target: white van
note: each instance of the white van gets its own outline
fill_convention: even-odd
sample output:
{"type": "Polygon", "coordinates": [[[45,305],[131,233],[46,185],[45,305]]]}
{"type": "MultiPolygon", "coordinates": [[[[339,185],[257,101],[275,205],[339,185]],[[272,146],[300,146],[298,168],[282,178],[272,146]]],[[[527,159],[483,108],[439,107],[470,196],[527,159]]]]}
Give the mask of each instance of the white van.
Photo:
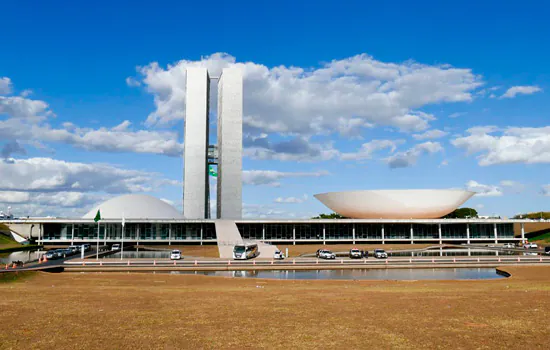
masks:
{"type": "Polygon", "coordinates": [[[173,260],[180,260],[182,257],[181,251],[179,250],[172,250],[170,255],[170,259],[173,260]]]}

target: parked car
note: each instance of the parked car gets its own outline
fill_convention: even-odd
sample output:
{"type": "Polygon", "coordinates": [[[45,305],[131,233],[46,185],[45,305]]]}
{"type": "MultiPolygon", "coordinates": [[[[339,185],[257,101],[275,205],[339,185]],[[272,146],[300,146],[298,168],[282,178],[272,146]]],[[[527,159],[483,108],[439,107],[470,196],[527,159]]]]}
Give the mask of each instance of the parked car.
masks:
{"type": "Polygon", "coordinates": [[[538,248],[538,245],[535,243],[526,243],[525,245],[524,243],[524,248],[527,249],[534,249],[538,248]]]}
{"type": "Polygon", "coordinates": [[[71,249],[67,248],[65,249],[60,249],[61,258],[62,257],[64,258],[74,255],[75,252],[71,249]]]}
{"type": "Polygon", "coordinates": [[[550,246],[546,247],[545,248],[545,253],[546,255],[550,255],[550,246]]]}
{"type": "Polygon", "coordinates": [[[502,246],[504,247],[502,248],[511,249],[515,248],[515,245],[512,243],[506,243],[502,246]]]}
{"type": "Polygon", "coordinates": [[[119,244],[113,244],[111,247],[111,251],[117,251],[121,249],[121,245],[119,244]]]}
{"type": "Polygon", "coordinates": [[[336,255],[332,252],[329,250],[322,249],[318,251],[318,257],[324,259],[335,259],[336,257],[336,255]]]}
{"type": "Polygon", "coordinates": [[[60,258],[60,256],[58,254],[57,250],[48,250],[44,255],[48,260],[52,260],[60,258]]]}
{"type": "Polygon", "coordinates": [[[173,260],[180,260],[182,257],[181,251],[179,250],[172,250],[170,255],[170,259],[173,260]]]}
{"type": "Polygon", "coordinates": [[[282,260],[285,259],[285,254],[278,250],[276,251],[275,252],[273,258],[278,260],[282,260]]]}
{"type": "Polygon", "coordinates": [[[384,249],[375,249],[373,253],[374,257],[378,259],[381,259],[388,258],[388,256],[384,249]]]}
{"type": "Polygon", "coordinates": [[[356,258],[360,259],[364,256],[363,255],[361,251],[361,250],[355,248],[351,248],[353,249],[350,249],[349,256],[351,259],[355,259],[356,258]]]}
{"type": "Polygon", "coordinates": [[[68,249],[69,249],[74,253],[80,252],[81,248],[81,246],[73,245],[72,245],[67,248],[68,249]]]}
{"type": "Polygon", "coordinates": [[[90,251],[91,249],[91,245],[88,243],[86,243],[82,245],[84,248],[85,253],[86,251],[90,251]]]}

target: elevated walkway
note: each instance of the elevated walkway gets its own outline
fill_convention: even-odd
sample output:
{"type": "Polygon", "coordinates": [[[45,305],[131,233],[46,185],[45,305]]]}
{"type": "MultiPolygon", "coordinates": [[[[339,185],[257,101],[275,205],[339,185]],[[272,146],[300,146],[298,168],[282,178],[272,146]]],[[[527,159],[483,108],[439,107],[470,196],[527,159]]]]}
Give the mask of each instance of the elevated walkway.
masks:
{"type": "Polygon", "coordinates": [[[258,245],[260,254],[259,258],[272,258],[276,250],[278,250],[277,246],[260,241],[254,240],[244,241],[234,221],[232,220],[215,220],[215,226],[217,238],[217,242],[220,258],[231,259],[233,258],[233,249],[235,245],[247,243],[254,243],[258,245]]]}

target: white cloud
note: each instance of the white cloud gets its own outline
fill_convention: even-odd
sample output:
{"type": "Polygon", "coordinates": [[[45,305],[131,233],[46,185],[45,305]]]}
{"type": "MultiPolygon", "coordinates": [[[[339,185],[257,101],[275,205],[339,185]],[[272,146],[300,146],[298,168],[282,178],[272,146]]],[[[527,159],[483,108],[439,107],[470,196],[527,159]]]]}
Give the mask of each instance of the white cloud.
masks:
{"type": "Polygon", "coordinates": [[[26,119],[41,120],[52,114],[50,113],[49,106],[46,102],[38,100],[34,100],[19,96],[0,96],[0,115],[5,114],[12,118],[26,119]]]}
{"type": "Polygon", "coordinates": [[[358,152],[350,153],[343,153],[340,155],[340,159],[345,161],[350,160],[360,161],[359,160],[371,159],[373,154],[377,151],[384,149],[388,149],[393,153],[399,144],[403,144],[404,140],[373,140],[362,145],[358,152]]]}
{"type": "Polygon", "coordinates": [[[428,130],[421,134],[414,134],[413,136],[416,140],[420,140],[433,139],[441,138],[449,134],[448,132],[442,130],[436,129],[431,129],[433,130],[428,130]]]}
{"type": "Polygon", "coordinates": [[[471,180],[466,183],[466,190],[476,192],[476,196],[478,197],[485,196],[489,197],[490,196],[502,196],[503,194],[502,190],[497,186],[489,185],[485,185],[477,182],[473,180],[471,180]]]}
{"type": "Polygon", "coordinates": [[[11,83],[11,79],[7,77],[1,77],[0,80],[0,94],[10,94],[12,91],[11,83]]]}
{"type": "Polygon", "coordinates": [[[537,128],[521,127],[508,127],[502,131],[494,127],[479,127],[468,129],[469,135],[458,137],[451,141],[454,146],[463,149],[469,154],[475,154],[479,153],[478,159],[480,165],[484,166],[497,164],[518,163],[550,163],[550,126],[537,128]],[[492,135],[498,131],[501,135],[492,135]]]}
{"type": "Polygon", "coordinates": [[[279,197],[274,200],[275,203],[295,204],[297,204],[305,202],[307,199],[308,201],[308,197],[305,193],[302,197],[279,197]]]}
{"type": "Polygon", "coordinates": [[[332,142],[321,144],[313,142],[304,137],[297,137],[287,140],[274,143],[270,141],[266,134],[258,136],[251,136],[245,133],[243,141],[244,150],[243,155],[252,159],[259,160],[299,161],[300,162],[326,161],[338,157],[339,152],[333,148],[332,142]]]}
{"type": "Polygon", "coordinates": [[[451,114],[447,117],[451,118],[455,118],[468,114],[464,112],[456,112],[451,114]]]}
{"type": "Polygon", "coordinates": [[[387,158],[386,161],[391,168],[399,168],[408,167],[416,164],[417,159],[424,154],[432,154],[443,151],[443,148],[439,142],[433,142],[429,141],[424,143],[418,144],[408,150],[404,152],[400,152],[387,158]]]}
{"type": "Polygon", "coordinates": [[[126,84],[131,87],[136,87],[141,86],[141,83],[139,81],[132,77],[127,77],[126,80],[126,84]]]}
{"type": "Polygon", "coordinates": [[[523,94],[530,95],[543,90],[540,87],[536,86],[513,86],[508,89],[500,98],[512,98],[517,97],[515,96],[519,94],[523,94]]]}
{"type": "Polygon", "coordinates": [[[28,159],[15,159],[10,162],[0,162],[0,191],[61,192],[102,192],[113,193],[144,192],[149,191],[158,186],[166,185],[162,178],[157,174],[134,170],[121,169],[107,164],[95,164],[73,163],[47,158],[32,158],[28,159]]]}
{"type": "Polygon", "coordinates": [[[329,173],[325,171],[311,172],[283,172],[271,170],[243,170],[243,183],[247,185],[264,185],[276,187],[281,185],[279,181],[285,178],[298,177],[319,177],[328,175],[329,173]]]}
{"type": "Polygon", "coordinates": [[[437,103],[471,101],[473,91],[482,85],[481,79],[469,69],[454,68],[447,65],[431,66],[408,61],[404,63],[389,63],[378,61],[365,54],[355,56],[345,59],[332,61],[314,69],[280,66],[271,68],[251,62],[237,63],[233,56],[217,53],[197,61],[182,60],[163,69],[155,62],[137,69],[142,78],[142,83],[154,97],[156,109],[147,119],[147,125],[168,124],[184,118],[186,68],[196,66],[207,67],[212,76],[218,76],[224,67],[236,67],[244,73],[244,93],[245,129],[268,133],[292,133],[304,135],[323,134],[335,132],[349,135],[353,128],[369,127],[373,124],[393,126],[408,131],[420,131],[428,127],[428,122],[434,119],[432,115],[417,110],[422,107],[437,103]]]}
{"type": "Polygon", "coordinates": [[[550,196],[550,184],[546,185],[543,185],[542,188],[541,193],[545,196],[550,196]]]}
{"type": "Polygon", "coordinates": [[[504,180],[500,181],[500,186],[507,192],[517,193],[521,193],[525,189],[525,185],[519,182],[511,180],[504,180]]]}

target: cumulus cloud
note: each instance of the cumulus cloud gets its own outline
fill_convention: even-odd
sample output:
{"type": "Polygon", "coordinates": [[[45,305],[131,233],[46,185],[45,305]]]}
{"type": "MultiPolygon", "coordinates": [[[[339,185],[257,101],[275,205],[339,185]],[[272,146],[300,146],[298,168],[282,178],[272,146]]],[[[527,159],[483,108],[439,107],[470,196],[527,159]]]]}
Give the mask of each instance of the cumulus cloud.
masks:
{"type": "Polygon", "coordinates": [[[512,163],[550,163],[550,126],[537,128],[523,127],[509,127],[502,130],[489,126],[487,127],[477,127],[466,130],[469,135],[465,136],[459,136],[450,142],[456,147],[463,149],[469,154],[479,154],[478,159],[479,164],[483,166],[512,163]]]}
{"type": "Polygon", "coordinates": [[[134,170],[121,169],[108,164],[88,164],[62,161],[49,158],[31,158],[27,159],[16,159],[11,162],[0,162],[0,191],[9,191],[50,192],[102,192],[113,193],[144,192],[152,190],[152,186],[165,184],[158,174],[134,170]]]}
{"type": "Polygon", "coordinates": [[[11,79],[7,77],[1,77],[0,80],[0,94],[9,94],[12,92],[11,79]]]}
{"type": "Polygon", "coordinates": [[[298,177],[319,177],[328,175],[329,173],[325,171],[309,172],[285,172],[270,170],[244,170],[243,173],[243,183],[247,185],[264,185],[271,186],[275,187],[280,186],[280,180],[287,178],[298,177]]]}
{"type": "Polygon", "coordinates": [[[49,110],[49,106],[46,102],[39,100],[34,100],[19,96],[0,96],[0,115],[6,114],[12,118],[27,119],[42,120],[53,113],[49,110]]]}
{"type": "Polygon", "coordinates": [[[441,138],[449,134],[448,133],[448,132],[437,129],[431,129],[433,130],[428,130],[423,133],[419,134],[414,134],[413,137],[417,140],[436,139],[441,138]]]}
{"type": "Polygon", "coordinates": [[[312,142],[307,137],[295,137],[290,139],[277,142],[271,142],[265,133],[258,136],[253,136],[245,134],[243,140],[243,147],[244,145],[243,155],[252,159],[259,160],[299,161],[307,162],[318,161],[325,161],[335,158],[340,154],[337,150],[333,148],[333,144],[329,142],[323,144],[312,142]]]}
{"type": "Polygon", "coordinates": [[[513,86],[508,89],[500,98],[513,98],[520,94],[530,95],[543,90],[540,87],[536,86],[513,86]]]}
{"type": "Polygon", "coordinates": [[[2,158],[7,159],[9,158],[14,154],[26,155],[26,151],[16,140],[9,142],[4,145],[1,151],[1,154],[2,158]]]}
{"type": "Polygon", "coordinates": [[[502,190],[497,186],[491,185],[487,185],[479,183],[473,180],[469,180],[465,185],[467,190],[470,191],[476,192],[476,196],[480,197],[483,196],[489,197],[492,196],[502,196],[503,194],[502,190]]]}
{"type": "Polygon", "coordinates": [[[443,148],[439,142],[433,142],[429,141],[424,143],[418,144],[408,150],[404,152],[400,152],[387,158],[386,161],[390,168],[400,168],[409,167],[415,165],[419,157],[424,154],[432,154],[443,151],[443,148]]]}
{"type": "Polygon", "coordinates": [[[388,149],[393,153],[399,144],[403,143],[405,140],[372,140],[372,141],[362,144],[361,148],[357,152],[351,153],[343,153],[340,155],[340,159],[345,161],[350,160],[360,161],[359,160],[371,159],[374,153],[380,150],[388,149]]]}
{"type": "Polygon", "coordinates": [[[141,77],[141,82],[149,92],[153,94],[156,110],[147,117],[147,125],[158,125],[169,124],[184,117],[185,93],[185,74],[188,67],[207,67],[212,76],[218,76],[224,67],[236,67],[242,71],[244,79],[244,125],[247,130],[260,132],[309,135],[338,132],[345,134],[352,133],[354,127],[369,127],[373,124],[391,126],[408,131],[420,131],[427,128],[433,116],[417,109],[436,103],[472,101],[473,91],[482,85],[482,80],[469,69],[454,68],[447,65],[433,66],[408,61],[404,63],[388,63],[379,61],[368,55],[364,54],[329,62],[318,68],[309,68],[278,66],[272,68],[252,62],[236,62],[235,57],[220,52],[196,61],[182,60],[164,68],[155,62],[137,69],[141,77]]]}
{"type": "Polygon", "coordinates": [[[276,203],[295,204],[297,204],[305,202],[307,199],[308,201],[308,197],[305,193],[302,197],[278,197],[273,201],[276,203]]]}

